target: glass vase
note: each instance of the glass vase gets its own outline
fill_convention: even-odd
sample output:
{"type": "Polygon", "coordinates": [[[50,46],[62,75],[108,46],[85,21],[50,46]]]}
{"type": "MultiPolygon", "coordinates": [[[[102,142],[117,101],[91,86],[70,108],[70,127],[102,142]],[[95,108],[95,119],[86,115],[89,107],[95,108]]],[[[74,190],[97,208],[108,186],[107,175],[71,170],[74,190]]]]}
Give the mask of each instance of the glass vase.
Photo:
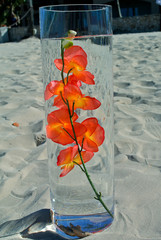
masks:
{"type": "Polygon", "coordinates": [[[45,111],[47,142],[47,146],[49,165],[49,171],[52,212],[52,218],[58,234],[68,239],[75,239],[82,238],[103,230],[110,226],[114,218],[113,169],[114,158],[113,141],[113,94],[112,71],[112,36],[111,7],[106,5],[59,5],[40,7],[40,30],[43,74],[45,105],[45,111]]]}

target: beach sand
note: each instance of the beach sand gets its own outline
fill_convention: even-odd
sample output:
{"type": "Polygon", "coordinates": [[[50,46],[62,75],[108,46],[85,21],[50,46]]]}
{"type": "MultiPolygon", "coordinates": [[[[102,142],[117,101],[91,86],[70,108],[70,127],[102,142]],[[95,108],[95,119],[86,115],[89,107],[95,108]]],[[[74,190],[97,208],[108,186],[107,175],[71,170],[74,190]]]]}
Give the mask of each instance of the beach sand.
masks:
{"type": "MultiPolygon", "coordinates": [[[[85,238],[90,240],[161,240],[161,66],[161,32],[113,35],[113,69],[114,91],[115,135],[115,220],[110,228],[100,233],[85,238]]],[[[36,38],[30,38],[20,42],[0,44],[0,150],[0,238],[5,240],[34,239],[50,240],[54,239],[59,240],[63,239],[50,230],[50,204],[47,157],[45,137],[44,108],[42,75],[41,64],[40,40],[36,38]],[[41,231],[45,226],[47,230],[41,231]]]]}

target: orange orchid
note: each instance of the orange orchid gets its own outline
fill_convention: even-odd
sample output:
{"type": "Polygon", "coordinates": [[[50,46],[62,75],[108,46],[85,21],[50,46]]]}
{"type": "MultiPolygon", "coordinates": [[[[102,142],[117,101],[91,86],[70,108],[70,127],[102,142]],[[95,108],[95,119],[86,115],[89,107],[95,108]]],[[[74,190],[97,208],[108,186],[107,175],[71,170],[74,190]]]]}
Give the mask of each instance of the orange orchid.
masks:
{"type": "MultiPolygon", "coordinates": [[[[96,152],[98,151],[98,147],[102,144],[105,138],[105,135],[104,130],[99,124],[97,119],[95,118],[89,118],[85,120],[81,123],[87,128],[87,130],[84,135],[83,148],[88,151],[96,152]]],[[[78,138],[78,141],[81,146],[83,138],[82,136],[78,138]]]]}
{"type": "Polygon", "coordinates": [[[64,88],[64,93],[63,91],[62,96],[60,95],[54,99],[54,106],[58,107],[59,108],[65,108],[67,107],[64,102],[63,100],[64,98],[65,101],[68,100],[70,110],[72,110],[73,106],[73,102],[74,104],[74,109],[81,108],[79,109],[88,110],[93,110],[98,108],[101,104],[97,99],[89,96],[86,96],[83,94],[82,93],[78,86],[76,86],[72,84],[67,84],[64,88]],[[63,97],[63,99],[61,98],[63,97]]]}
{"type": "MultiPolygon", "coordinates": [[[[76,109],[91,110],[98,109],[102,103],[93,97],[87,96],[81,92],[80,88],[83,82],[87,84],[95,84],[93,74],[86,70],[87,64],[87,55],[83,49],[79,46],[73,46],[72,39],[67,40],[61,39],[61,59],[54,59],[55,66],[61,71],[61,80],[59,81],[55,80],[50,82],[46,87],[44,95],[46,101],[55,95],[53,106],[60,108],[48,114],[47,119],[48,125],[47,123],[46,129],[47,137],[56,143],[63,145],[74,144],[74,145],[60,151],[57,160],[57,166],[61,166],[62,173],[61,171],[60,177],[65,177],[77,164],[86,176],[95,194],[95,199],[99,201],[112,218],[113,216],[110,211],[106,206],[101,197],[101,192],[98,193],[88,173],[85,163],[91,160],[94,155],[94,152],[98,151],[99,146],[103,144],[105,137],[105,131],[99,124],[97,118],[93,117],[86,119],[81,123],[77,122],[78,116],[75,111],[76,109]],[[66,77],[64,77],[64,73],[66,73],[66,77]]],[[[76,32],[70,31],[70,37],[74,37],[76,32]]]]}
{"type": "MultiPolygon", "coordinates": [[[[64,145],[70,144],[74,142],[74,138],[75,138],[72,128],[68,111],[64,109],[60,109],[62,110],[56,110],[50,113],[49,113],[47,118],[48,124],[46,127],[47,137],[53,141],[54,142],[64,145]]],[[[77,138],[86,132],[86,127],[83,125],[79,123],[75,122],[78,118],[78,116],[75,112],[72,118],[73,124],[77,138]]]]}
{"type": "Polygon", "coordinates": [[[45,100],[47,100],[55,95],[59,95],[61,91],[65,90],[64,89],[64,85],[62,81],[52,80],[54,81],[52,81],[47,85],[45,90],[44,95],[45,100]]]}
{"type": "Polygon", "coordinates": [[[51,81],[46,87],[44,94],[45,101],[46,100],[47,100],[54,96],[55,95],[60,95],[60,92],[64,93],[64,86],[68,84],[69,83],[73,85],[75,85],[79,87],[81,86],[81,81],[77,81],[79,80],[72,75],[70,76],[69,76],[64,79],[64,84],[63,81],[59,81],[55,80],[51,81]]]}
{"type": "Polygon", "coordinates": [[[59,70],[62,70],[62,67],[65,73],[69,73],[67,72],[73,73],[74,77],[76,77],[78,80],[83,82],[87,84],[95,84],[94,80],[94,75],[90,73],[90,72],[86,70],[87,62],[87,55],[81,47],[77,46],[73,46],[64,50],[64,67],[63,64],[62,59],[55,59],[54,62],[56,66],[59,70]]]}
{"type": "MultiPolygon", "coordinates": [[[[72,74],[73,75],[68,76],[68,83],[72,84],[76,86],[81,87],[82,85],[81,81],[77,79],[77,77],[72,74]]],[[[65,84],[66,82],[65,86],[67,83],[67,78],[65,78],[65,84]]]]}
{"type": "MultiPolygon", "coordinates": [[[[57,159],[58,160],[57,163],[58,166],[62,166],[61,169],[62,170],[63,168],[63,170],[60,175],[60,177],[64,177],[66,175],[73,169],[75,165],[81,165],[82,163],[78,150],[78,146],[76,145],[73,147],[68,147],[68,148],[61,151],[60,151],[59,155],[57,159]]],[[[91,152],[86,151],[82,151],[81,154],[81,155],[85,164],[87,162],[92,158],[94,154],[91,152]]]]}

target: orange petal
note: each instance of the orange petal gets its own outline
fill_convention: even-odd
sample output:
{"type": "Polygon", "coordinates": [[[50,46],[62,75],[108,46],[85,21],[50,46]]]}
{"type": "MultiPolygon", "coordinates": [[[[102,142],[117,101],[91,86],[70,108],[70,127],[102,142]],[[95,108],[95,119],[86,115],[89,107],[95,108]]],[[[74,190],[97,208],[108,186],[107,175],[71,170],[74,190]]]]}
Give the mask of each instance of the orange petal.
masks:
{"type": "MultiPolygon", "coordinates": [[[[83,148],[88,151],[97,152],[98,150],[98,146],[100,146],[103,142],[105,138],[104,129],[98,124],[98,120],[95,118],[88,118],[81,123],[86,127],[87,131],[84,136],[85,138],[83,144],[83,148]]],[[[83,136],[81,136],[78,140],[78,141],[80,145],[82,144],[83,136]]]]}
{"type": "MultiPolygon", "coordinates": [[[[83,124],[75,122],[74,121],[73,125],[76,136],[76,137],[80,137],[80,136],[84,135],[87,129],[86,128],[83,124]]],[[[66,125],[65,123],[64,127],[67,132],[74,138],[73,127],[72,129],[71,124],[66,125]]]]}
{"type": "MultiPolygon", "coordinates": [[[[74,107],[75,110],[76,108],[76,104],[79,98],[80,100],[82,96],[83,96],[78,86],[70,84],[69,82],[64,88],[64,92],[63,96],[64,100],[68,100],[70,110],[72,111],[73,106],[73,102],[75,102],[74,107]]],[[[62,98],[63,97],[59,96],[54,99],[54,103],[53,106],[55,106],[61,109],[63,108],[64,109],[68,109],[67,106],[62,99],[62,98]]]]}
{"type": "Polygon", "coordinates": [[[75,132],[77,137],[79,137],[84,134],[87,130],[87,129],[83,124],[75,122],[73,125],[74,127],[75,132]]]}
{"type": "Polygon", "coordinates": [[[84,97],[78,100],[80,101],[75,103],[77,104],[75,104],[77,108],[80,108],[84,110],[93,110],[99,108],[101,104],[100,101],[99,101],[95,98],[87,96],[88,97],[84,97]]]}
{"type": "MultiPolygon", "coordinates": [[[[58,122],[60,123],[64,123],[62,124],[66,123],[70,124],[70,119],[69,115],[68,110],[64,109],[59,109],[61,110],[56,110],[48,114],[47,121],[52,124],[53,122],[53,124],[58,122]]],[[[76,121],[78,118],[78,116],[75,112],[72,118],[73,121],[76,121]]]]}
{"type": "Polygon", "coordinates": [[[70,84],[69,84],[65,86],[64,90],[64,94],[65,98],[69,100],[70,101],[72,101],[77,100],[77,99],[82,97],[83,96],[81,92],[81,91],[78,86],[70,84]]]}
{"type": "Polygon", "coordinates": [[[94,85],[95,84],[94,79],[94,75],[92,74],[88,71],[79,71],[75,72],[75,74],[78,79],[79,80],[87,84],[94,85]]]}
{"type": "Polygon", "coordinates": [[[73,84],[71,85],[75,85],[79,87],[82,85],[80,80],[73,74],[69,76],[68,79],[68,83],[73,84]]]}
{"type": "Polygon", "coordinates": [[[57,164],[58,166],[65,165],[60,168],[63,169],[62,174],[61,172],[60,177],[63,177],[64,176],[71,171],[74,167],[73,158],[74,160],[75,155],[77,155],[78,151],[78,147],[75,145],[74,147],[70,147],[61,151],[60,151],[59,155],[57,159],[57,164]]]}
{"type": "Polygon", "coordinates": [[[70,60],[71,68],[74,67],[74,70],[71,71],[74,72],[85,70],[85,69],[87,65],[87,58],[85,58],[85,57],[81,55],[76,55],[78,56],[73,57],[71,61],[70,60]]]}
{"type": "MultiPolygon", "coordinates": [[[[60,151],[59,155],[57,159],[57,164],[58,166],[62,166],[61,169],[63,169],[62,174],[61,172],[60,177],[62,177],[66,175],[75,167],[73,166],[77,164],[76,163],[81,165],[82,163],[78,150],[78,146],[76,144],[74,147],[70,147],[61,151],[60,151]]],[[[94,153],[92,152],[83,151],[82,150],[81,155],[85,164],[87,162],[93,157],[94,153]]]]}
{"type": "MultiPolygon", "coordinates": [[[[83,151],[82,150],[81,155],[85,164],[87,162],[90,160],[91,160],[91,159],[94,155],[94,153],[92,152],[87,151],[83,151]]],[[[82,164],[82,163],[79,153],[75,156],[74,161],[75,162],[80,165],[82,164]]]]}
{"type": "MultiPolygon", "coordinates": [[[[79,71],[85,70],[85,69],[87,65],[87,58],[83,55],[73,55],[73,57],[67,58],[64,56],[64,67],[63,72],[68,73],[68,71],[72,69],[71,73],[72,72],[78,73],[76,72],[79,71]]],[[[56,67],[61,71],[63,67],[62,60],[63,59],[55,59],[54,62],[56,67]]]]}
{"type": "Polygon", "coordinates": [[[63,127],[60,123],[59,125],[53,124],[55,125],[47,125],[46,128],[47,137],[53,141],[54,142],[64,145],[70,144],[74,142],[72,138],[67,134],[63,128],[63,127]]]}
{"type": "Polygon", "coordinates": [[[105,132],[103,128],[98,124],[97,128],[96,129],[93,133],[90,138],[92,141],[96,142],[99,147],[104,141],[105,137],[105,132]]]}
{"type": "MultiPolygon", "coordinates": [[[[47,137],[51,139],[54,142],[59,143],[63,145],[67,145],[68,144],[73,143],[74,139],[73,141],[74,136],[73,132],[69,115],[68,110],[60,109],[62,110],[57,110],[50,113],[47,118],[48,124],[46,127],[47,137]],[[69,132],[70,134],[70,135],[68,134],[69,132]]],[[[73,124],[75,124],[75,121],[78,117],[76,113],[75,112],[72,118],[73,122],[73,124]]],[[[85,129],[84,125],[83,127],[83,124],[81,128],[79,123],[80,130],[80,134],[82,130],[80,129],[85,129]]],[[[77,122],[76,125],[78,124],[77,122]]]]}
{"type": "Polygon", "coordinates": [[[69,61],[71,61],[72,58],[77,55],[81,55],[85,57],[86,59],[87,57],[87,55],[83,49],[79,46],[73,46],[67,49],[65,49],[64,54],[64,58],[65,58],[69,61]]]}
{"type": "Polygon", "coordinates": [[[62,97],[60,96],[56,96],[58,97],[54,98],[54,101],[53,106],[57,107],[61,109],[66,109],[67,110],[68,109],[67,106],[62,99],[62,97]]]}
{"type": "MultiPolygon", "coordinates": [[[[68,73],[68,71],[73,67],[70,66],[70,62],[65,59],[64,60],[64,68],[63,72],[68,73]]],[[[61,71],[63,66],[62,61],[62,59],[55,59],[54,62],[56,67],[61,71]]]]}
{"type": "MultiPolygon", "coordinates": [[[[63,95],[64,100],[68,100],[70,107],[70,109],[72,109],[73,103],[77,101],[77,99],[82,97],[82,94],[78,86],[74,85],[70,83],[69,82],[66,86],[65,84],[63,95]]],[[[61,96],[59,96],[54,99],[54,103],[53,106],[55,106],[59,108],[62,108],[67,109],[67,105],[64,102],[61,96]]]]}
{"type": "Polygon", "coordinates": [[[90,159],[91,161],[91,159],[94,155],[94,153],[93,152],[83,151],[81,152],[83,159],[84,163],[88,162],[90,159]]]}
{"type": "Polygon", "coordinates": [[[97,119],[93,117],[94,118],[89,118],[85,119],[82,123],[87,129],[88,136],[91,136],[97,127],[98,125],[98,120],[97,119]]]}
{"type": "Polygon", "coordinates": [[[61,150],[58,156],[57,160],[57,164],[58,166],[71,163],[73,159],[76,152],[77,151],[78,153],[78,147],[76,146],[72,147],[68,147],[67,149],[61,150]],[[74,152],[74,156],[73,154],[74,152]]]}
{"type": "MultiPolygon", "coordinates": [[[[93,110],[98,108],[102,104],[96,98],[90,97],[89,96],[83,97],[83,95],[81,91],[78,86],[74,85],[68,83],[64,88],[64,93],[63,97],[68,100],[70,108],[71,111],[72,109],[73,103],[74,101],[74,109],[80,108],[84,110],[93,110]]],[[[58,107],[59,108],[65,108],[65,106],[64,102],[61,97],[62,96],[59,96],[54,99],[54,106],[58,107]]]]}
{"type": "Polygon", "coordinates": [[[83,144],[83,149],[87,150],[88,151],[94,152],[98,152],[98,147],[96,143],[89,138],[85,138],[83,144]]]}
{"type": "Polygon", "coordinates": [[[63,169],[63,170],[60,175],[60,177],[64,177],[66,175],[74,168],[74,164],[72,163],[70,164],[68,164],[62,167],[61,169],[63,169]]]}
{"type": "Polygon", "coordinates": [[[45,100],[47,100],[55,95],[59,95],[62,90],[63,92],[64,86],[64,84],[62,82],[54,80],[55,81],[52,81],[47,85],[45,90],[44,95],[45,100]]]}

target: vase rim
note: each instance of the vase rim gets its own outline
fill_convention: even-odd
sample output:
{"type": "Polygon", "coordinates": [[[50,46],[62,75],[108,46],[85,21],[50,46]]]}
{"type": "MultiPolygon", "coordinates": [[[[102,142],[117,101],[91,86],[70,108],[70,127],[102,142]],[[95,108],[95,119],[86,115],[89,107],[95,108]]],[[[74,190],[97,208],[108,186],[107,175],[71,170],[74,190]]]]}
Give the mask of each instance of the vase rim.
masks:
{"type": "Polygon", "coordinates": [[[106,9],[112,9],[112,6],[111,5],[103,4],[61,4],[59,5],[49,5],[40,7],[40,9],[51,12],[87,12],[98,11],[102,11],[106,9]],[[83,9],[82,7],[85,7],[83,6],[90,7],[92,8],[83,9]],[[69,9],[65,9],[65,7],[69,7],[69,9]],[[71,6],[71,10],[70,8],[71,6]],[[75,6],[75,10],[74,8],[75,6]],[[80,6],[80,10],[79,8],[80,6]]]}

